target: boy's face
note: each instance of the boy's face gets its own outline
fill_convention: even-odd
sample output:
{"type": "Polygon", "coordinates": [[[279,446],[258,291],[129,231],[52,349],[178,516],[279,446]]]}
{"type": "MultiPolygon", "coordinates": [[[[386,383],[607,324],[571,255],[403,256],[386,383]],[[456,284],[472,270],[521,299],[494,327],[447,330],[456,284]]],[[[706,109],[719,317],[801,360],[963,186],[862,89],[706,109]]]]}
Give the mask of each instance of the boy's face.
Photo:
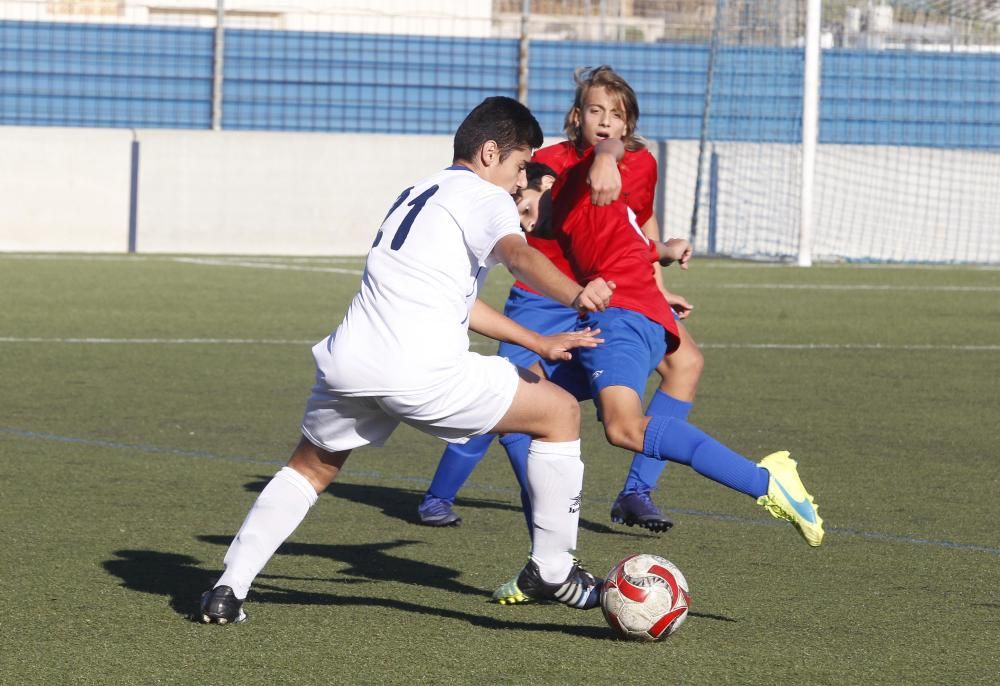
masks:
{"type": "Polygon", "coordinates": [[[486,180],[502,188],[512,195],[526,187],[527,183],[525,172],[525,167],[531,156],[531,149],[526,147],[514,149],[504,160],[499,160],[499,153],[492,157],[480,175],[486,180]]]}
{"type": "Polygon", "coordinates": [[[547,175],[540,180],[541,191],[530,188],[524,188],[516,196],[517,209],[518,209],[521,227],[526,232],[532,232],[534,229],[539,217],[539,202],[543,193],[549,190],[552,186],[554,181],[554,177],[547,175]]]}
{"type": "Polygon", "coordinates": [[[586,146],[592,146],[607,138],[622,139],[626,133],[626,121],[624,109],[620,98],[610,93],[602,86],[588,88],[584,98],[582,109],[576,111],[577,124],[580,128],[582,140],[586,146]]]}

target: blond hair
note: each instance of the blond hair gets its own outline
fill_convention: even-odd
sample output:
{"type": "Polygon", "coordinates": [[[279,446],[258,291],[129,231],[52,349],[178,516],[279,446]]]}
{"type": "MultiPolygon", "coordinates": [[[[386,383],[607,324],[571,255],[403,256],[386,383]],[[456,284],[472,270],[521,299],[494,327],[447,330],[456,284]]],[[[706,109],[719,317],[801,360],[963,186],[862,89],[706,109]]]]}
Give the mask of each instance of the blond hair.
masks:
{"type": "Polygon", "coordinates": [[[568,140],[580,147],[582,143],[582,130],[578,123],[582,113],[584,101],[589,90],[598,87],[604,88],[608,93],[619,100],[625,117],[625,132],[622,140],[626,149],[632,151],[644,149],[646,145],[644,140],[635,133],[639,116],[639,109],[636,94],[628,82],[611,67],[606,64],[595,68],[581,67],[574,72],[574,80],[576,84],[576,91],[573,105],[566,114],[564,122],[564,132],[568,140]]]}

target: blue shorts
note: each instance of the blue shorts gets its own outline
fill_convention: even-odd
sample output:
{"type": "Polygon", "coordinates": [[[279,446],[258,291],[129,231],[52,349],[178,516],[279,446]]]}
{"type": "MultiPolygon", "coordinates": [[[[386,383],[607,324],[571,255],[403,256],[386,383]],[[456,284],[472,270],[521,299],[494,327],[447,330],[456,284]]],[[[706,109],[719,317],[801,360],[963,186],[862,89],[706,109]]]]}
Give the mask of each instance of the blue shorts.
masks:
{"type": "Polygon", "coordinates": [[[578,321],[577,328],[591,327],[601,329],[600,337],[606,341],[594,348],[582,348],[574,351],[574,362],[578,364],[588,383],[593,398],[606,387],[618,385],[630,387],[642,398],[650,375],[665,355],[667,346],[665,329],[661,325],[634,311],[611,307],[603,312],[591,313],[578,321]]]}
{"type": "MultiPolygon", "coordinates": [[[[504,314],[525,327],[545,335],[549,335],[576,330],[580,319],[576,310],[562,305],[544,296],[514,287],[510,292],[504,308],[504,314]]],[[[545,377],[571,393],[580,401],[592,398],[587,378],[578,362],[578,351],[573,351],[574,359],[566,362],[551,362],[540,358],[536,353],[518,345],[501,342],[497,353],[517,366],[527,368],[540,361],[545,377]]]]}
{"type": "MultiPolygon", "coordinates": [[[[523,326],[544,335],[550,335],[575,330],[579,316],[576,310],[562,305],[546,297],[518,288],[511,288],[504,310],[505,315],[523,326]]],[[[507,359],[515,365],[526,368],[541,360],[547,376],[553,367],[559,364],[542,360],[536,353],[516,344],[501,342],[498,349],[498,355],[507,359]]]]}

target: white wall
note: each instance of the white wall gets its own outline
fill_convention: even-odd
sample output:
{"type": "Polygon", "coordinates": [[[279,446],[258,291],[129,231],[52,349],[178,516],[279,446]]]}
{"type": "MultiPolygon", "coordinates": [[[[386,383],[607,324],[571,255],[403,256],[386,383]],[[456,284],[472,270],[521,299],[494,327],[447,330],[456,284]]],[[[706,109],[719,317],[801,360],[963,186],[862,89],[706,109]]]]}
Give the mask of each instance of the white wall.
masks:
{"type": "Polygon", "coordinates": [[[122,252],[127,251],[130,178],[130,149],[133,136],[130,130],[23,127],[0,127],[0,251],[122,252]]]}
{"type": "Polygon", "coordinates": [[[417,179],[451,163],[451,137],[441,136],[366,136],[339,134],[231,132],[140,130],[141,152],[137,252],[333,255],[365,255],[387,208],[398,194],[417,179]]]}
{"type": "MultiPolygon", "coordinates": [[[[385,212],[398,193],[419,178],[451,163],[451,137],[299,133],[140,130],[134,133],[140,143],[136,250],[145,253],[320,255],[365,255],[385,212]]],[[[819,259],[1000,262],[1000,153],[865,146],[819,146],[815,256],[819,259]]],[[[128,250],[131,130],[0,127],[0,251],[124,252],[128,250]]],[[[719,252],[734,255],[795,255],[798,246],[799,146],[720,143],[716,241],[719,252]]],[[[661,168],[661,189],[666,205],[661,221],[665,235],[688,236],[697,166],[697,141],[670,141],[661,168]]],[[[706,252],[708,227],[708,179],[703,182],[697,251],[706,252]]]]}
{"type": "MultiPolygon", "coordinates": [[[[136,251],[151,253],[365,255],[388,206],[400,191],[422,176],[451,164],[451,138],[447,136],[364,136],[336,134],[138,130],[139,161],[136,251]]],[[[125,252],[128,248],[132,130],[22,127],[0,127],[0,250],[34,252],[125,252]]]]}

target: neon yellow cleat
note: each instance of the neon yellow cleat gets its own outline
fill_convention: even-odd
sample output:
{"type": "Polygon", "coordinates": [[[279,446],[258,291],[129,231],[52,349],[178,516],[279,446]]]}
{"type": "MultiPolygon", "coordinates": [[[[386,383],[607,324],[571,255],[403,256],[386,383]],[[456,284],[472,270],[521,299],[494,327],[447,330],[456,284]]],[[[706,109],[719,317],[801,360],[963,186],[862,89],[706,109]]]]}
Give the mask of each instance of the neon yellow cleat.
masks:
{"type": "Polygon", "coordinates": [[[522,592],[517,583],[520,573],[493,591],[492,602],[502,605],[522,604],[532,602],[534,599],[526,595],[522,592]]]}
{"type": "Polygon", "coordinates": [[[758,498],[757,503],[762,506],[775,517],[791,521],[809,545],[815,547],[820,545],[824,536],[823,521],[819,514],[812,495],[807,492],[801,481],[797,472],[796,462],[790,458],[788,451],[779,451],[762,459],[759,465],[769,471],[770,475],[768,493],[758,498]]]}

